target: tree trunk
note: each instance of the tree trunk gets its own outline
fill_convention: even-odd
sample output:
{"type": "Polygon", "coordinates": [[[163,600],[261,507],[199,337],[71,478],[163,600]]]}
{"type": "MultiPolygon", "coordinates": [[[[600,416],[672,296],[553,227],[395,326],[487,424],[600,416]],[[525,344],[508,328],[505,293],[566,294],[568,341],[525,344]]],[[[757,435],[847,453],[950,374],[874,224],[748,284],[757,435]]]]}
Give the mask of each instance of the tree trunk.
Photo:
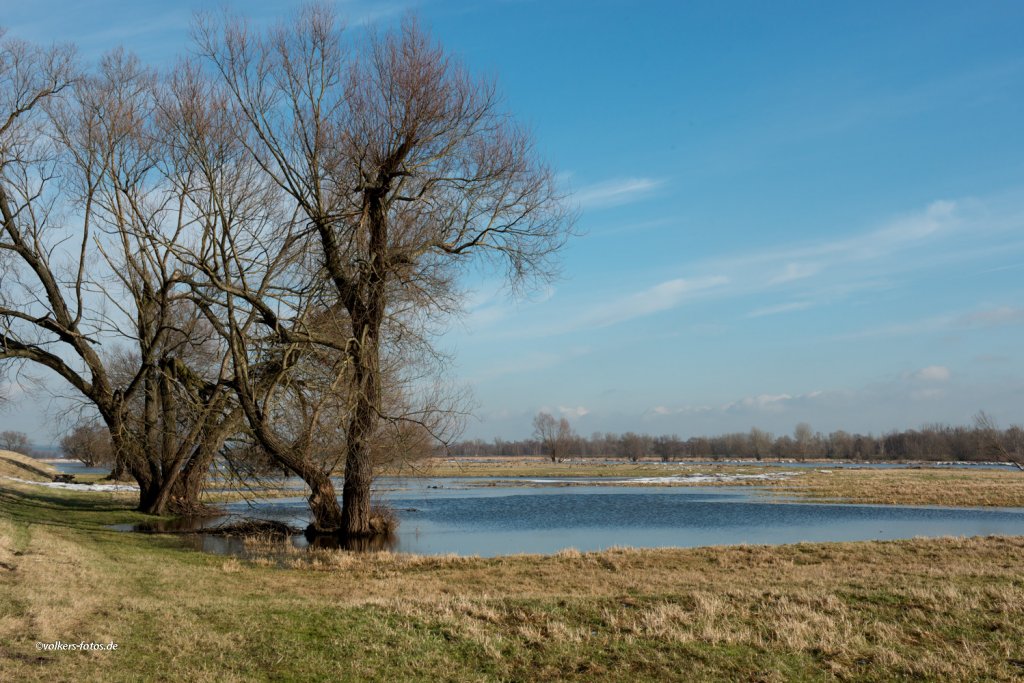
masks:
{"type": "Polygon", "coordinates": [[[192,515],[203,512],[205,506],[199,501],[214,458],[216,451],[208,448],[202,448],[197,451],[183,467],[170,491],[170,507],[177,514],[192,515]]]}
{"type": "Polygon", "coordinates": [[[308,531],[318,534],[335,534],[345,529],[343,514],[338,502],[334,484],[330,477],[318,468],[310,467],[301,476],[311,490],[308,502],[312,518],[308,531]]]}
{"type": "Polygon", "coordinates": [[[166,501],[165,496],[162,495],[162,487],[154,482],[147,482],[144,484],[140,483],[140,498],[137,510],[146,514],[159,515],[165,515],[166,501]]]}
{"type": "Polygon", "coordinates": [[[369,536],[375,533],[372,523],[371,496],[372,472],[369,452],[364,445],[359,451],[350,447],[347,454],[343,491],[341,526],[344,535],[351,537],[369,536]]]}
{"type": "Polygon", "coordinates": [[[369,264],[360,277],[359,295],[349,299],[346,303],[351,319],[355,339],[350,352],[353,368],[352,384],[354,404],[346,436],[347,447],[342,507],[342,530],[345,536],[352,538],[370,536],[381,533],[372,517],[371,494],[373,471],[370,441],[377,427],[381,405],[380,338],[387,303],[386,288],[388,249],[388,222],[383,200],[388,190],[387,181],[364,195],[364,217],[369,234],[369,264]]]}
{"type": "Polygon", "coordinates": [[[346,436],[346,457],[342,507],[342,531],[345,536],[354,537],[369,536],[379,532],[374,529],[371,506],[371,486],[373,478],[372,455],[369,442],[377,426],[380,400],[379,348],[378,339],[383,311],[383,294],[370,294],[371,303],[352,317],[358,341],[353,354],[353,375],[354,405],[346,436]]]}
{"type": "Polygon", "coordinates": [[[111,472],[108,476],[107,479],[118,481],[129,479],[131,478],[125,466],[125,464],[121,458],[116,458],[111,472]]]}

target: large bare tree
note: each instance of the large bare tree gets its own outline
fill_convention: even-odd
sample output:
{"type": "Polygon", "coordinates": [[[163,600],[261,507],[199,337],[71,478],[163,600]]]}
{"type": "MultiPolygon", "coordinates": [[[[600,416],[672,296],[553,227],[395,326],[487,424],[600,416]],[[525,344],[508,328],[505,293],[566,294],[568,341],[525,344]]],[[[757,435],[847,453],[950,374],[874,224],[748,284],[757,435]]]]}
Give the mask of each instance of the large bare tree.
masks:
{"type": "MultiPolygon", "coordinates": [[[[260,169],[284,195],[298,228],[286,232],[313,256],[304,264],[322,309],[340,320],[338,337],[326,347],[342,351],[335,366],[347,407],[343,412],[344,482],[341,515],[318,514],[320,528],[354,538],[374,533],[370,496],[374,459],[373,446],[382,422],[390,419],[385,402],[383,361],[404,336],[427,337],[433,321],[460,308],[457,280],[474,265],[503,263],[513,285],[552,274],[552,258],[570,231],[573,217],[563,202],[550,169],[538,160],[530,135],[506,114],[491,83],[475,78],[410,19],[397,30],[362,41],[345,37],[329,8],[314,5],[303,10],[290,22],[260,33],[231,16],[199,19],[195,31],[198,48],[217,74],[239,116],[237,136],[260,169]]],[[[243,403],[258,437],[274,414],[243,397],[243,403]]],[[[273,328],[284,348],[294,348],[296,338],[280,338],[283,329],[275,317],[259,314],[251,324],[273,328]]],[[[230,241],[229,235],[213,234],[211,241],[230,241]]],[[[231,231],[231,225],[210,226],[231,231]]]]}
{"type": "Polygon", "coordinates": [[[178,267],[171,246],[186,230],[179,207],[185,188],[165,181],[163,146],[154,131],[157,78],[134,58],[119,51],[106,56],[94,74],[77,74],[70,48],[46,49],[8,40],[0,48],[0,148],[0,253],[7,255],[3,280],[0,284],[0,361],[29,363],[51,369],[97,412],[111,433],[117,463],[140,484],[139,510],[159,514],[173,507],[193,508],[214,452],[240,418],[231,393],[222,381],[224,355],[217,361],[216,335],[175,278],[178,267]]]}

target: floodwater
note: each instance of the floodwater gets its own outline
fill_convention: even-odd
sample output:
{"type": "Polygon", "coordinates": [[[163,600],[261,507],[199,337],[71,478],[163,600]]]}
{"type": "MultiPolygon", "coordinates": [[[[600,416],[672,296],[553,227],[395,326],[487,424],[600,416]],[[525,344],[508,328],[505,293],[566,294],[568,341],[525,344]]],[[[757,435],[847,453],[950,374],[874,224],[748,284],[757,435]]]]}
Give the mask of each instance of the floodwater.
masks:
{"type": "Polygon", "coordinates": [[[94,467],[90,467],[77,460],[59,459],[53,459],[45,461],[54,467],[59,473],[76,475],[93,474],[108,474],[112,471],[110,466],[94,467]]]}
{"type": "MultiPolygon", "coordinates": [[[[570,547],[586,552],[615,546],[664,547],[898,539],[928,536],[1024,535],[1024,508],[961,508],[803,503],[784,501],[757,487],[677,487],[565,485],[557,480],[527,488],[492,478],[401,479],[381,478],[376,497],[396,510],[401,523],[397,534],[385,547],[397,552],[491,556],[518,553],[553,553],[570,547]]],[[[180,529],[220,525],[243,517],[280,521],[301,528],[309,522],[304,498],[297,497],[253,503],[233,503],[226,506],[227,515],[179,524],[180,529]]],[[[197,548],[211,552],[244,554],[239,539],[200,535],[193,538],[197,548]]],[[[306,544],[304,537],[296,535],[291,542],[300,547],[306,544]]]]}

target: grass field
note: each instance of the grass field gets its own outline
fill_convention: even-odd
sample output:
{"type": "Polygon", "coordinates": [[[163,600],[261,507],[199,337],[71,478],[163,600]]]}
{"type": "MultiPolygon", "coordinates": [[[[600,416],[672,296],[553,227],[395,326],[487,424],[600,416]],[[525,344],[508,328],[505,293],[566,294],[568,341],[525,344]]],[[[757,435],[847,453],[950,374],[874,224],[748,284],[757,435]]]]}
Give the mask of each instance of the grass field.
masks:
{"type": "Polygon", "coordinates": [[[103,527],[142,518],[104,495],[0,486],[0,678],[13,681],[258,680],[826,680],[1020,680],[1024,667],[1024,538],[951,539],[681,550],[631,550],[497,558],[428,558],[382,554],[356,555],[326,551],[284,554],[253,543],[253,561],[202,554],[184,548],[175,537],[117,533],[103,527]],[[36,650],[36,642],[117,642],[114,652],[51,652],[36,650]]]}
{"type": "Polygon", "coordinates": [[[862,469],[828,470],[814,471],[790,479],[765,482],[766,486],[785,494],[808,500],[830,500],[857,503],[921,505],[1024,507],[1024,471],[947,469],[862,469]]]}

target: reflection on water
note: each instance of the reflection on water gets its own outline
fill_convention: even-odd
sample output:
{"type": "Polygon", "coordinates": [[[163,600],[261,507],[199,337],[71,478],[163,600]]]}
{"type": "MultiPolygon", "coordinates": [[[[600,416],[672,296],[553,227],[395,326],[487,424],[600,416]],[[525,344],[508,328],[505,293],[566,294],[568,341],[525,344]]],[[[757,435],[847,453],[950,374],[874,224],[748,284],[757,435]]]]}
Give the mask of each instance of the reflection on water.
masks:
{"type": "MultiPolygon", "coordinates": [[[[351,543],[350,549],[369,550],[389,549],[399,552],[490,556],[515,553],[551,553],[570,547],[585,551],[618,546],[653,547],[686,547],[745,543],[765,544],[910,538],[920,536],[1024,535],[1024,509],[998,509],[826,504],[781,502],[756,487],[707,487],[661,488],[621,486],[543,486],[531,488],[504,485],[486,486],[495,479],[388,479],[381,480],[376,495],[396,511],[402,525],[393,538],[351,543]]],[[[179,521],[148,531],[186,531],[222,525],[244,518],[273,520],[304,529],[309,520],[304,498],[298,497],[253,503],[229,503],[223,516],[179,521]]],[[[209,552],[245,556],[244,546],[240,538],[204,535],[191,536],[196,548],[209,552]]],[[[287,541],[297,548],[308,547],[311,543],[300,534],[287,541]]]]}
{"type": "Polygon", "coordinates": [[[370,537],[350,538],[340,538],[336,536],[320,535],[311,535],[307,532],[303,537],[306,542],[305,546],[301,545],[295,547],[308,547],[316,549],[343,550],[362,552],[371,552],[395,549],[398,543],[398,538],[396,534],[383,534],[370,537]]]}

